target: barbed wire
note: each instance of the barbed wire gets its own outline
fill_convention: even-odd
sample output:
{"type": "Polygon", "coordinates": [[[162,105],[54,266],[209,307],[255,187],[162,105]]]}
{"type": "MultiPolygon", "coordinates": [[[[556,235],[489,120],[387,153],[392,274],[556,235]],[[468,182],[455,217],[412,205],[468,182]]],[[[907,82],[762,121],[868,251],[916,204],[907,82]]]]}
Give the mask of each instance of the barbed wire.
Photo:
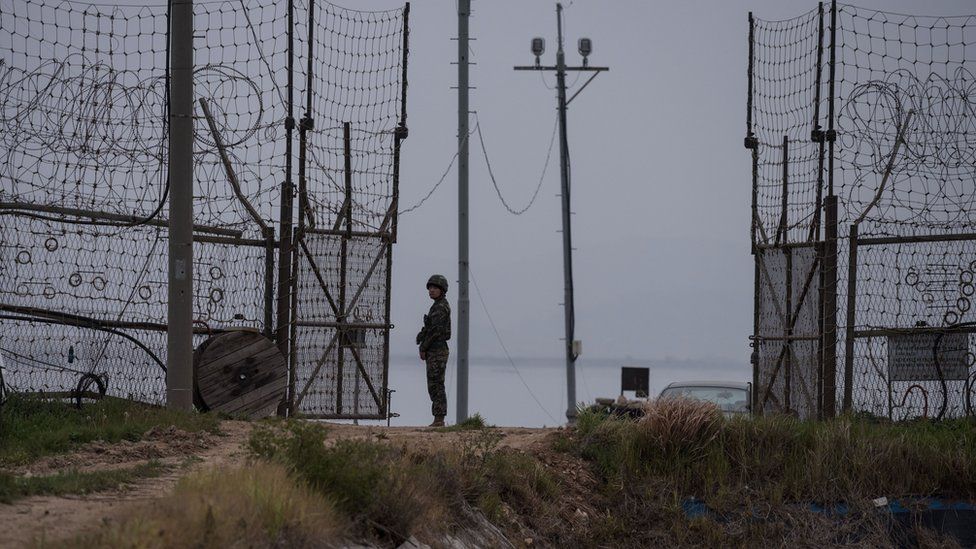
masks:
{"type": "Polygon", "coordinates": [[[976,348],[969,335],[957,343],[962,347],[939,384],[918,372],[907,373],[894,357],[910,337],[945,332],[973,321],[976,265],[976,188],[976,71],[971,44],[976,43],[976,16],[929,17],[897,14],[836,4],[836,15],[821,8],[782,22],[755,20],[752,118],[756,140],[753,197],[757,250],[757,334],[792,334],[784,341],[771,339],[757,347],[756,368],[767,396],[782,395],[784,402],[767,402],[810,417],[817,411],[816,387],[820,374],[816,335],[837,334],[836,353],[838,388],[856,409],[898,420],[927,414],[929,396],[941,395],[933,405],[956,415],[967,413],[972,389],[963,379],[976,367],[976,348]],[[837,295],[836,326],[818,319],[818,294],[823,289],[815,276],[825,260],[817,250],[829,233],[819,224],[829,190],[837,197],[837,295]],[[777,243],[796,247],[771,247],[764,228],[776,229],[777,243]],[[789,355],[789,374],[781,367],[789,355]]]}
{"type": "MultiPolygon", "coordinates": [[[[7,356],[1,357],[0,387],[53,392],[76,386],[78,372],[111,378],[110,395],[156,403],[165,398],[166,329],[168,149],[169,5],[124,7],[62,0],[32,0],[29,11],[8,0],[0,0],[0,42],[12,46],[0,52],[0,313],[0,337],[7,356]]],[[[224,164],[208,124],[194,105],[194,211],[193,318],[209,332],[244,327],[266,331],[273,329],[273,292],[289,280],[275,280],[276,255],[267,228],[281,235],[279,217],[282,184],[289,161],[285,124],[290,114],[286,101],[293,93],[315,121],[307,134],[307,193],[323,224],[333,225],[347,191],[335,181],[344,171],[342,123],[352,123],[353,220],[358,228],[379,226],[394,196],[395,154],[392,135],[401,122],[406,41],[406,11],[357,12],[325,2],[249,0],[218,0],[195,3],[197,50],[193,76],[196,95],[207,100],[231,170],[224,164]],[[293,18],[294,42],[283,40],[293,18]],[[293,70],[288,58],[293,55],[300,61],[293,70]],[[240,185],[229,183],[232,170],[240,185]]],[[[378,262],[375,246],[354,240],[347,272],[361,276],[373,261],[375,275],[361,297],[355,314],[383,311],[387,302],[385,263],[378,262]]],[[[309,243],[332,280],[339,280],[335,236],[309,243]]],[[[363,352],[369,374],[383,380],[382,338],[372,338],[363,352]]],[[[298,374],[306,376],[308,358],[326,346],[316,334],[302,333],[298,374]]],[[[306,301],[310,313],[319,311],[313,295],[306,301]]],[[[337,390],[326,380],[315,393],[337,390]]],[[[310,406],[331,406],[326,397],[310,406]]],[[[207,337],[202,331],[194,336],[195,344],[207,337]]]]}

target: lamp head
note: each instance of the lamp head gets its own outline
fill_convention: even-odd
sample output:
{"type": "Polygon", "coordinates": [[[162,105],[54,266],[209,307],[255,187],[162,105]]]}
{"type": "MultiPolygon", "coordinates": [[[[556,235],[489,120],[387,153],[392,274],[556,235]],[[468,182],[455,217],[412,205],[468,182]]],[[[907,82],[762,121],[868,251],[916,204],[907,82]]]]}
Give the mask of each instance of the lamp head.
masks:
{"type": "Polygon", "coordinates": [[[588,62],[588,57],[592,52],[592,40],[588,38],[580,38],[578,41],[578,50],[580,54],[583,58],[583,65],[586,66],[588,62]]]}
{"type": "Polygon", "coordinates": [[[538,37],[534,37],[531,42],[531,46],[532,52],[536,59],[536,65],[540,65],[540,56],[544,53],[545,49],[545,42],[544,38],[538,37]]]}

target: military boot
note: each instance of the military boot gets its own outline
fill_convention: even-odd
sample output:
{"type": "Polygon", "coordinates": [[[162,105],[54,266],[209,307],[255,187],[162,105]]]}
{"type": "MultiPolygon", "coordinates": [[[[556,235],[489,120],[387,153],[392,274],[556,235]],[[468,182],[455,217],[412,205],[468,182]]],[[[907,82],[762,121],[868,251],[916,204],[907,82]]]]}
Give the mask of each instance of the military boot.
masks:
{"type": "Polygon", "coordinates": [[[435,416],[434,420],[430,425],[430,427],[445,427],[444,416],[435,416]]]}

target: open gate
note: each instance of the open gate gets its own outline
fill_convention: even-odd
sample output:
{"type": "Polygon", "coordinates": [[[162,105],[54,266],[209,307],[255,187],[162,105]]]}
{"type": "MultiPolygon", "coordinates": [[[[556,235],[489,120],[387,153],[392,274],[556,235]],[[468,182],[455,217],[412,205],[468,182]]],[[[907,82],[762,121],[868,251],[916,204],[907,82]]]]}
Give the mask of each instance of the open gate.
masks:
{"type": "Polygon", "coordinates": [[[352,181],[350,125],[344,126],[345,198],[339,214],[330,228],[302,227],[296,241],[295,306],[293,312],[293,410],[307,417],[359,419],[386,419],[388,410],[388,375],[390,316],[390,281],[392,261],[393,228],[396,217],[396,200],[392,200],[378,226],[372,228],[356,214],[352,181]]]}
{"type": "MultiPolygon", "coordinates": [[[[283,288],[278,301],[279,326],[287,324],[287,337],[279,331],[278,344],[286,348],[289,365],[289,411],[304,417],[328,419],[386,419],[390,416],[388,381],[392,252],[397,226],[400,146],[406,135],[406,105],[409,3],[402,9],[379,12],[352,12],[324,2],[309,3],[307,49],[324,55],[310,55],[305,73],[304,115],[298,123],[298,166],[296,227],[282,243],[282,256],[292,260],[278,272],[283,288]],[[337,63],[338,59],[354,60],[352,64],[337,63]],[[367,37],[350,41],[347,36],[367,37]]],[[[282,203],[283,219],[292,219],[291,205],[282,203]]]]}
{"type": "Polygon", "coordinates": [[[837,329],[824,329],[837,323],[832,311],[836,311],[836,196],[815,198],[812,205],[798,203],[797,185],[791,185],[790,156],[798,157],[799,170],[822,170],[823,142],[793,142],[785,135],[780,149],[753,139],[745,141],[753,154],[754,178],[758,183],[761,166],[765,165],[768,185],[754,185],[752,238],[755,269],[754,331],[751,337],[753,372],[752,409],[754,413],[785,413],[804,418],[816,418],[833,414],[834,370],[833,348],[837,329]],[[820,238],[822,212],[825,216],[824,239],[820,238]]]}

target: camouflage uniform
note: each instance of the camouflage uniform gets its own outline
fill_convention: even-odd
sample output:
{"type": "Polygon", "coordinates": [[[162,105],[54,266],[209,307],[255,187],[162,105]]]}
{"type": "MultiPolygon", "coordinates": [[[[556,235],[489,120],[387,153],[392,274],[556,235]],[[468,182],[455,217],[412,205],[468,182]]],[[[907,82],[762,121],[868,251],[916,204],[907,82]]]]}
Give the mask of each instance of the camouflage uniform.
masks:
{"type": "Polygon", "coordinates": [[[447,289],[447,281],[443,276],[433,275],[427,285],[441,288],[442,294],[432,305],[428,314],[424,316],[424,326],[418,334],[416,340],[421,352],[425,353],[428,392],[432,402],[432,415],[436,418],[442,418],[447,415],[447,400],[445,388],[445,375],[449,354],[449,350],[447,342],[451,336],[450,306],[445,296],[447,289]]]}

